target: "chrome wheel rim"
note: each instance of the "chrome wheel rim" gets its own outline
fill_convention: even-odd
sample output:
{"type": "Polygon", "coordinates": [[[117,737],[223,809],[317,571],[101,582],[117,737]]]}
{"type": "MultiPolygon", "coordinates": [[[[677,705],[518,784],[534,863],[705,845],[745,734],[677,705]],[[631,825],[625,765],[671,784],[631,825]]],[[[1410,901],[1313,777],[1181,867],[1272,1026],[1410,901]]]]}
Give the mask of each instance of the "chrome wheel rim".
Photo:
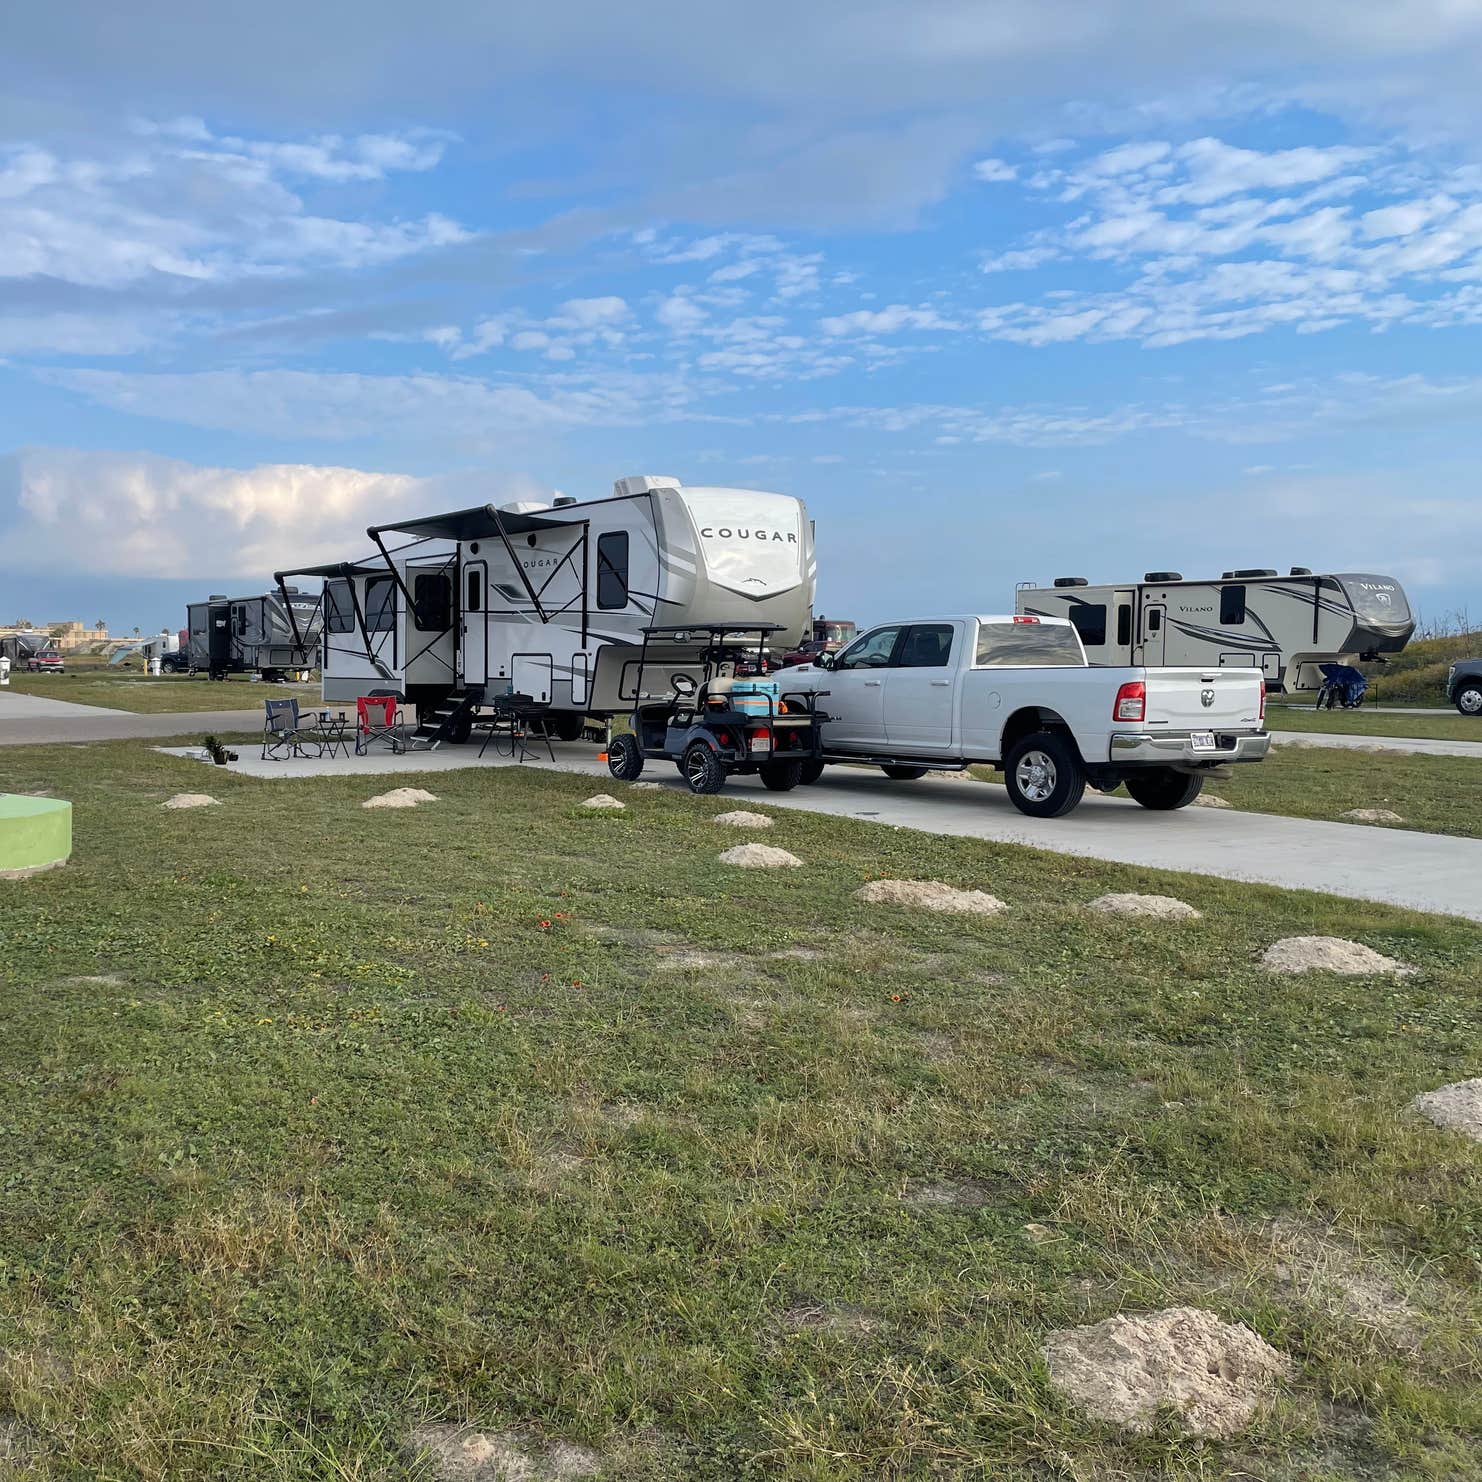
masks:
{"type": "Polygon", "coordinates": [[[1459,698],[1459,709],[1468,714],[1477,714],[1482,713],[1482,691],[1472,690],[1465,690],[1459,698]]]}
{"type": "Polygon", "coordinates": [[[1057,784],[1058,776],[1054,760],[1046,753],[1037,750],[1024,753],[1015,768],[1015,780],[1021,795],[1031,802],[1044,802],[1054,793],[1057,784]]]}

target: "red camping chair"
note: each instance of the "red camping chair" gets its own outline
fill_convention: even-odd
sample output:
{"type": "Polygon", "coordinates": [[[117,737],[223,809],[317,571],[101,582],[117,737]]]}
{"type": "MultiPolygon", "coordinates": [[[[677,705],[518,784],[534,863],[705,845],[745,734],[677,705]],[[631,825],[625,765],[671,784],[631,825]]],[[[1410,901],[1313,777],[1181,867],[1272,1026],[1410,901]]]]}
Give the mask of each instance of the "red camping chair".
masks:
{"type": "Polygon", "coordinates": [[[355,750],[357,755],[366,755],[371,743],[378,740],[388,742],[394,755],[404,752],[407,746],[403,730],[404,718],[396,695],[375,695],[356,698],[357,722],[355,750]]]}

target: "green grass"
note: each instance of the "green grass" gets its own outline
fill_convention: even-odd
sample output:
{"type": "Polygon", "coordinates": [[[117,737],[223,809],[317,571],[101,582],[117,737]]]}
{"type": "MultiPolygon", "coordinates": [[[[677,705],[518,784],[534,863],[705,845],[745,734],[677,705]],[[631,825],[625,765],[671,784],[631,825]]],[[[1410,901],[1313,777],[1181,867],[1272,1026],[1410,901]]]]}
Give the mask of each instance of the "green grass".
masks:
{"type": "Polygon", "coordinates": [[[260,710],[265,697],[291,696],[318,700],[319,684],[263,686],[241,678],[212,683],[203,676],[165,675],[152,677],[136,672],[91,668],[58,675],[12,673],[10,690],[16,693],[38,695],[67,702],[141,713],[166,713],[239,709],[260,710]]]}
{"type": "Polygon", "coordinates": [[[734,872],[714,859],[736,836],[708,822],[727,800],[637,792],[622,816],[583,814],[591,780],[510,768],[421,778],[442,800],[410,813],[361,810],[381,781],[257,782],[117,744],[8,751],[7,786],[50,789],[75,801],[77,853],[71,866],[0,891],[0,1449],[25,1450],[21,1476],[52,1479],[399,1479],[414,1476],[402,1438],[428,1415],[566,1437],[601,1450],[613,1478],[1477,1478],[1482,1427],[1482,1149],[1404,1113],[1417,1091],[1479,1073],[1481,935],[1471,923],[786,812],[768,837],[806,860],[802,871],[734,872]],[[1188,1301],[1249,1324],[1296,1359],[1298,1377],[1276,1412],[1227,1445],[1127,1435],[1080,1417],[1050,1391],[1037,1350],[1047,1329],[1188,1301]],[[1356,937],[1417,967],[1408,979],[1270,979],[1254,959],[1273,938],[1315,931],[1356,937]],[[862,906],[850,894],[869,875],[940,879],[992,890],[1013,907],[1001,918],[946,918],[862,906]],[[1086,900],[1116,889],[1167,890],[1204,910],[1203,922],[1172,926],[1089,915],[1086,900]],[[1316,1278],[1320,1267],[1402,1294],[1412,1315],[1375,1327],[1316,1278]],[[222,807],[165,813],[163,797],[204,788],[222,807]],[[713,956],[664,966],[676,944],[713,956]],[[767,957],[785,945],[817,950],[808,960],[767,957]]]}
{"type": "Polygon", "coordinates": [[[1447,703],[1445,692],[1446,673],[1451,663],[1458,659],[1482,656],[1482,633],[1461,633],[1453,635],[1412,641],[1400,654],[1388,656],[1386,663],[1361,665],[1382,702],[1396,704],[1443,705],[1447,703]]]}
{"type": "Polygon", "coordinates": [[[1467,741],[1482,743],[1482,718],[1465,717],[1457,713],[1446,715],[1409,715],[1362,708],[1356,711],[1319,711],[1287,705],[1268,704],[1267,723],[1270,730],[1349,735],[1467,741]]]}

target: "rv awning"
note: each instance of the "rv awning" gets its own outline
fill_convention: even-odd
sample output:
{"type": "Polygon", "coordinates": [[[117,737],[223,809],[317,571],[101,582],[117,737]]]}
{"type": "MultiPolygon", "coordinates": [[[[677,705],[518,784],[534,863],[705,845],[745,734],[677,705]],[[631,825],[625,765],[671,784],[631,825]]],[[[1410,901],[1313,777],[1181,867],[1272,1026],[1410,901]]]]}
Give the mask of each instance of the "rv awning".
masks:
{"type": "Polygon", "coordinates": [[[304,568],[298,568],[274,573],[274,580],[281,585],[285,578],[294,576],[349,579],[358,576],[380,574],[384,572],[384,566],[380,563],[370,564],[347,562],[338,562],[304,568]]]}
{"type": "Polygon", "coordinates": [[[535,514],[501,511],[491,504],[407,521],[371,527],[367,532],[373,540],[388,531],[407,534],[420,539],[442,539],[459,542],[493,536],[522,534],[549,529],[570,529],[572,522],[557,520],[535,514]]]}

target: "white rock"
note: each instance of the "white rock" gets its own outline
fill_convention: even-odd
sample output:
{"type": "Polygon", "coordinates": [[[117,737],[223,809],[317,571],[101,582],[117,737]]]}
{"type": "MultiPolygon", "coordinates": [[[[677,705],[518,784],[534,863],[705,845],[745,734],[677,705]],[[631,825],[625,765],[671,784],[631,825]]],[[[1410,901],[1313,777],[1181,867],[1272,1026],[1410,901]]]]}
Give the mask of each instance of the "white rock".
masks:
{"type": "Polygon", "coordinates": [[[721,853],[718,857],[719,862],[743,868],[766,869],[801,866],[803,861],[788,851],[756,843],[750,843],[736,846],[721,853]]]}
{"type": "Polygon", "coordinates": [[[874,880],[854,891],[854,898],[863,902],[942,912],[992,915],[1008,910],[1006,903],[991,895],[975,890],[964,890],[936,881],[874,880]]]}
{"type": "Polygon", "coordinates": [[[1410,1104],[1413,1109],[1440,1127],[1460,1132],[1475,1140],[1482,1141],[1482,1077],[1445,1085],[1417,1096],[1410,1104]]]}
{"type": "Polygon", "coordinates": [[[1119,894],[1114,893],[1102,896],[1090,902],[1088,908],[1102,913],[1163,919],[1197,919],[1202,916],[1199,911],[1186,903],[1168,896],[1129,893],[1119,894]]]}
{"type": "Polygon", "coordinates": [[[413,808],[424,803],[437,802],[438,798],[426,790],[410,787],[401,787],[373,797],[362,803],[362,808],[413,808]]]}
{"type": "Polygon", "coordinates": [[[1412,969],[1358,942],[1328,936],[1299,936],[1276,941],[1264,953],[1260,961],[1268,970],[1291,974],[1319,971],[1351,976],[1411,973],[1412,969]]]}
{"type": "Polygon", "coordinates": [[[210,806],[220,806],[220,801],[209,795],[197,793],[182,793],[173,796],[164,802],[161,806],[167,809],[185,809],[210,806]]]}
{"type": "Polygon", "coordinates": [[[664,790],[662,784],[651,781],[636,781],[629,784],[630,790],[637,791],[659,791],[664,790]]]}
{"type": "Polygon", "coordinates": [[[1344,812],[1340,816],[1345,819],[1356,822],[1401,825],[1407,822],[1402,816],[1392,810],[1383,808],[1355,808],[1344,812]]]}
{"type": "Polygon", "coordinates": [[[1230,809],[1235,806],[1224,798],[1205,792],[1194,799],[1194,806],[1217,809],[1230,809]]]}
{"type": "Polygon", "coordinates": [[[714,822],[722,825],[741,828],[768,829],[774,827],[774,820],[769,816],[745,810],[735,810],[715,816],[714,822]]]}
{"type": "Polygon", "coordinates": [[[582,805],[585,809],[596,810],[625,810],[626,804],[606,793],[592,796],[584,801],[582,805]]]}

